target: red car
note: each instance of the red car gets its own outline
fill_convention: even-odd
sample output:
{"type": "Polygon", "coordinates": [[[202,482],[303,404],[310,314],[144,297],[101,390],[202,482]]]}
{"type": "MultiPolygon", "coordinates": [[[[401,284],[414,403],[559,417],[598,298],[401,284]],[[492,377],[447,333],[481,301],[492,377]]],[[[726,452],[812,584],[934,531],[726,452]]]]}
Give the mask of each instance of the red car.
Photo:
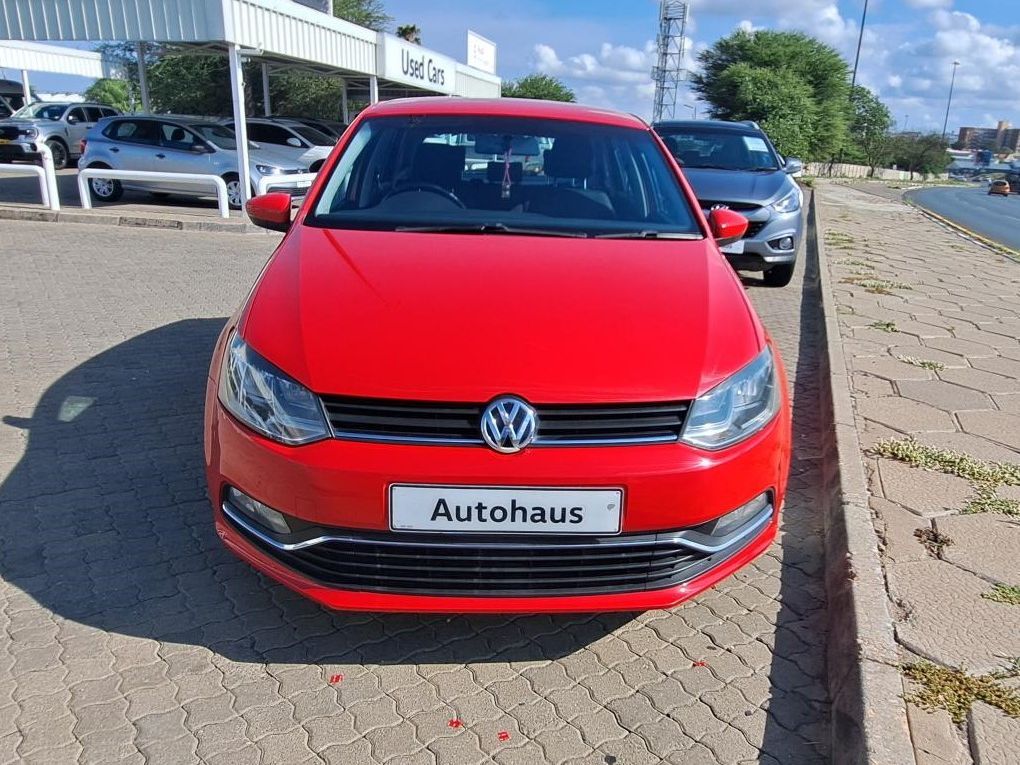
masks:
{"type": "Polygon", "coordinates": [[[366,109],[346,133],[292,220],[290,197],[274,193],[253,199],[246,209],[255,223],[288,232],[214,349],[206,401],[205,441],[208,481],[218,535],[235,553],[266,574],[330,608],[383,611],[506,612],[641,610],[674,606],[741,568],[764,551],[775,537],[788,474],[791,437],[785,375],[778,354],[718,246],[742,236],[747,220],[729,210],[714,210],[707,221],[673,159],[649,126],[632,115],[534,100],[425,99],[389,101],[366,109]]]}

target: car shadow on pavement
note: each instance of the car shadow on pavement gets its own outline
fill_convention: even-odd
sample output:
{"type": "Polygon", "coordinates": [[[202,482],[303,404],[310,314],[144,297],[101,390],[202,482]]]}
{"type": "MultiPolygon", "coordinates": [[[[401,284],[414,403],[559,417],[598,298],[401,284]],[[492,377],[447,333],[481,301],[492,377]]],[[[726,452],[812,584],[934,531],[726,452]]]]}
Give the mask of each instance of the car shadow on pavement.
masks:
{"type": "Polygon", "coordinates": [[[206,372],[224,318],[181,321],[144,333],[101,353],[62,376],[45,391],[30,419],[6,415],[3,424],[24,430],[28,444],[22,459],[0,486],[0,576],[57,616],[109,632],[206,647],[234,661],[285,663],[350,662],[384,664],[413,661],[428,663],[549,660],[571,653],[631,620],[629,615],[532,616],[394,615],[330,612],[262,576],[224,549],[215,533],[205,487],[202,439],[202,417],[206,372]]]}

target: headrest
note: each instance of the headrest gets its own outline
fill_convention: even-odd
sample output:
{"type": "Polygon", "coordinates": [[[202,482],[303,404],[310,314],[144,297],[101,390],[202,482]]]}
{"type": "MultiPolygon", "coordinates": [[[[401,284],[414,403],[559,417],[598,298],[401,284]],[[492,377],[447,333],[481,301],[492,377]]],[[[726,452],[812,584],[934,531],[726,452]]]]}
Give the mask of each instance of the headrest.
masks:
{"type": "MultiPolygon", "coordinates": [[[[490,161],[487,165],[487,170],[486,175],[487,181],[494,183],[502,183],[504,179],[504,163],[501,161],[490,161]]],[[[523,162],[509,162],[510,174],[510,179],[513,184],[519,183],[523,176],[523,162]]]]}
{"type": "Polygon", "coordinates": [[[556,139],[553,148],[543,151],[544,175],[556,178],[583,179],[591,176],[593,165],[593,152],[590,142],[584,139],[560,137],[556,139]]]}
{"type": "Polygon", "coordinates": [[[444,144],[428,143],[422,143],[417,150],[413,165],[414,178],[420,181],[437,184],[446,188],[452,188],[461,181],[465,164],[466,150],[465,146],[452,146],[444,144]]]}
{"type": "Polygon", "coordinates": [[[172,130],[170,137],[170,140],[174,142],[183,142],[187,140],[187,135],[184,129],[179,127],[177,127],[172,130]]]}

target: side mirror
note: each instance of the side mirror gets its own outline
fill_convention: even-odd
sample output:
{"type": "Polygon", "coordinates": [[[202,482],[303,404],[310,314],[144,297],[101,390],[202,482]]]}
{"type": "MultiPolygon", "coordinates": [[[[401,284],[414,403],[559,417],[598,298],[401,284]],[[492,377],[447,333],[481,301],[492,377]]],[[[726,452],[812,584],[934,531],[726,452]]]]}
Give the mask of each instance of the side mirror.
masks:
{"type": "Polygon", "coordinates": [[[274,231],[286,232],[291,224],[291,212],[292,202],[290,194],[282,192],[273,192],[251,198],[247,203],[245,209],[252,222],[256,225],[274,231]]]}
{"type": "Polygon", "coordinates": [[[69,115],[66,119],[67,123],[70,124],[76,124],[80,121],[78,117],[74,115],[69,115]]]}
{"type": "Polygon", "coordinates": [[[746,232],[749,224],[748,220],[741,214],[728,209],[715,209],[710,212],[709,221],[712,233],[718,246],[723,246],[740,240],[746,232]]]}
{"type": "Polygon", "coordinates": [[[213,149],[209,145],[202,143],[195,143],[191,148],[191,152],[197,154],[208,154],[213,153],[213,149]]]}
{"type": "Polygon", "coordinates": [[[303,143],[297,138],[292,136],[286,139],[286,145],[296,148],[304,148],[303,143]]]}
{"type": "Polygon", "coordinates": [[[784,170],[787,174],[794,175],[803,172],[803,163],[800,159],[794,158],[787,158],[785,162],[784,170]]]}

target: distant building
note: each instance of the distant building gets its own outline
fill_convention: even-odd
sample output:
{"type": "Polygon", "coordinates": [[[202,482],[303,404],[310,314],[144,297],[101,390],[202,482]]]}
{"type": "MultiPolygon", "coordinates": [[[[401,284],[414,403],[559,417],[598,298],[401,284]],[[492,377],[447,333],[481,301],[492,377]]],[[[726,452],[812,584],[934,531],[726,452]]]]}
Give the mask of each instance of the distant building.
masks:
{"type": "Polygon", "coordinates": [[[962,148],[973,149],[989,149],[995,151],[1008,151],[1012,152],[1020,150],[1020,128],[1011,128],[1010,123],[1006,121],[999,121],[995,128],[970,127],[960,127],[957,142],[962,148]]]}

